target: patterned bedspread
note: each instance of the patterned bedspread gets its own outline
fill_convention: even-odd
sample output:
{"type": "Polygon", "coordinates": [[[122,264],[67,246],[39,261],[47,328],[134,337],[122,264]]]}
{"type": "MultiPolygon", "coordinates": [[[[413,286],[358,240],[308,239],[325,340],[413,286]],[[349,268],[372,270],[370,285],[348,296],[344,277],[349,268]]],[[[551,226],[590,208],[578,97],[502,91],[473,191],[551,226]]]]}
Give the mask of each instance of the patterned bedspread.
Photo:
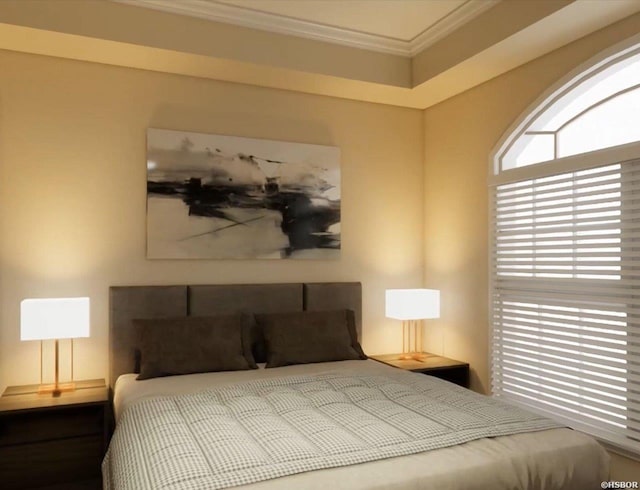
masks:
{"type": "Polygon", "coordinates": [[[316,375],[294,376],[256,381],[208,390],[197,394],[151,398],[139,401],[122,414],[103,465],[106,488],[116,490],[170,489],[185,490],[226,488],[308,471],[355,464],[416,453],[463,443],[477,439],[560,427],[555,422],[429,376],[403,372],[384,375],[346,375],[335,371],[316,375]]]}

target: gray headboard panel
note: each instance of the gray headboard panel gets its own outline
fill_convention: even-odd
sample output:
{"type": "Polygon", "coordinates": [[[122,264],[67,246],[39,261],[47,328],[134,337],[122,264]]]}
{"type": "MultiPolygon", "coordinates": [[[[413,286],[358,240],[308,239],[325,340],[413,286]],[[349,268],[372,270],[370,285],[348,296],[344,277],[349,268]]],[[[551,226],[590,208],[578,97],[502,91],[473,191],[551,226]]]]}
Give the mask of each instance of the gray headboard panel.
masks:
{"type": "Polygon", "coordinates": [[[334,283],[304,283],[304,310],[309,311],[322,311],[338,309],[350,309],[354,311],[355,315],[358,338],[362,341],[362,293],[361,284],[356,282],[339,282],[334,283]]]}
{"type": "Polygon", "coordinates": [[[299,283],[291,284],[256,284],[234,285],[207,285],[189,286],[189,314],[193,316],[204,316],[225,313],[233,313],[241,311],[253,313],[278,313],[298,311],[303,311],[303,285],[299,283]]]}
{"type": "Polygon", "coordinates": [[[317,311],[348,308],[355,311],[358,334],[361,338],[362,322],[361,283],[292,283],[285,284],[206,285],[176,286],[123,286],[110,288],[110,385],[112,389],[117,379],[121,374],[134,372],[136,339],[131,323],[133,319],[190,316],[203,316],[240,311],[255,313],[274,313],[292,311],[313,310],[317,311]]]}

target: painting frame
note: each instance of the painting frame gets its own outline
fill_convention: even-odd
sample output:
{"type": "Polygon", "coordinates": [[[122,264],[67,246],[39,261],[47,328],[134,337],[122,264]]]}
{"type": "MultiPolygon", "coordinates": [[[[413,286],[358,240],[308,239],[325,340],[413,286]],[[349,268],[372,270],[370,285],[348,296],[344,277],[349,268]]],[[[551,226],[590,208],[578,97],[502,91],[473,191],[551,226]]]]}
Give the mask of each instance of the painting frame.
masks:
{"type": "Polygon", "coordinates": [[[154,128],[147,128],[147,136],[146,255],[148,259],[293,259],[332,260],[339,259],[341,250],[341,172],[340,149],[333,146],[154,128]]]}

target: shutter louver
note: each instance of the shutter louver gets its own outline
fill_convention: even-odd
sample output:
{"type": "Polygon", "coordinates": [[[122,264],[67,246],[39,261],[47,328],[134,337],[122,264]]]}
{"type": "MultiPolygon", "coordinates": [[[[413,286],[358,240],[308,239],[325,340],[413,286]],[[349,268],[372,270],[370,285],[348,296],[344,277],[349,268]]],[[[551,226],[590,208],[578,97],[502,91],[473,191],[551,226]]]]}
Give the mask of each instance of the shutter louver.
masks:
{"type": "Polygon", "coordinates": [[[533,407],[577,429],[583,430],[622,448],[640,453],[640,159],[495,186],[491,190],[491,261],[492,387],[494,395],[528,407],[533,407]]]}

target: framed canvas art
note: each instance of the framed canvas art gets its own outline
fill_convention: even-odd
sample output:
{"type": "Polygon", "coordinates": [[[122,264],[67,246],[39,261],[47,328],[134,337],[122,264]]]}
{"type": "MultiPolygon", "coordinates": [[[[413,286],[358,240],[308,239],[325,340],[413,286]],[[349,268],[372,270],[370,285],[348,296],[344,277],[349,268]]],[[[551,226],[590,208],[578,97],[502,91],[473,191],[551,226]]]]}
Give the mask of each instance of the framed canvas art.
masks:
{"type": "Polygon", "coordinates": [[[147,129],[147,257],[153,259],[335,259],[339,257],[341,245],[340,150],[335,147],[159,129],[147,129]]]}

